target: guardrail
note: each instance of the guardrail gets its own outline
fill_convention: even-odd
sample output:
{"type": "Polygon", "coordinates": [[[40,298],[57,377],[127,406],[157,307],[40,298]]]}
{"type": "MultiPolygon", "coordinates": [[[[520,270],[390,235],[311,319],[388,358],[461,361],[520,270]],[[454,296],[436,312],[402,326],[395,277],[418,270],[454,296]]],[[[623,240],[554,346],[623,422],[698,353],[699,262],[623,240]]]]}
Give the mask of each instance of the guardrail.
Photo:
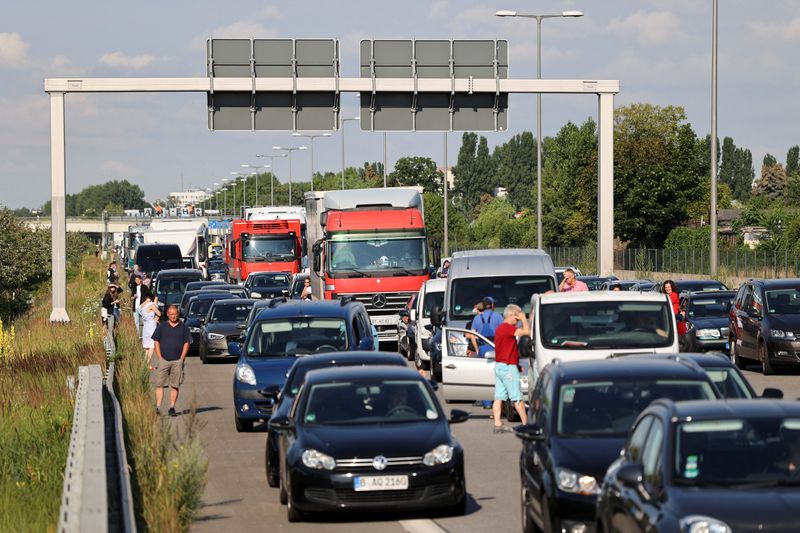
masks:
{"type": "Polygon", "coordinates": [[[120,531],[135,533],[136,527],[132,493],[126,455],[121,409],[113,390],[114,363],[111,363],[104,383],[101,367],[97,365],[83,366],[79,368],[71,437],[65,469],[58,532],[93,532],[120,531]]]}

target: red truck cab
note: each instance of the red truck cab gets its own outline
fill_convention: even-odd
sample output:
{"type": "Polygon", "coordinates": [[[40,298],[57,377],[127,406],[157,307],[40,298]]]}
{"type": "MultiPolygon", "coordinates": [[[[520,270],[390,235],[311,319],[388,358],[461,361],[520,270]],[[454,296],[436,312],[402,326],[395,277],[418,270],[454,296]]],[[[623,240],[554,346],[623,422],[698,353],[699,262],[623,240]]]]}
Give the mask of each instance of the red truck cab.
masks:
{"type": "Polygon", "coordinates": [[[251,272],[283,272],[294,274],[300,271],[303,250],[302,237],[302,223],[300,219],[275,219],[273,220],[234,220],[232,226],[232,237],[228,245],[229,264],[232,278],[239,282],[246,280],[251,272]]]}

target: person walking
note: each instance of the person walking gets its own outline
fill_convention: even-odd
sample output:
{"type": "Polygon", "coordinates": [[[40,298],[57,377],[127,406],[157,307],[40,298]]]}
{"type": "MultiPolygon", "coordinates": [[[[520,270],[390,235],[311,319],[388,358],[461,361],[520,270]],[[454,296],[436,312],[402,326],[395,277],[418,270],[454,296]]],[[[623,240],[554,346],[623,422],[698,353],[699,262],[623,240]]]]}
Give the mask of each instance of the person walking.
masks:
{"type": "Polygon", "coordinates": [[[139,309],[143,301],[144,295],[150,291],[142,283],[141,275],[132,275],[131,280],[132,284],[131,289],[131,299],[132,311],[137,335],[139,334],[140,322],[141,322],[140,318],[139,309]]]}
{"type": "Polygon", "coordinates": [[[563,274],[563,279],[559,286],[559,292],[588,292],[589,289],[586,283],[576,279],[575,271],[571,268],[566,268],[563,274]]]}
{"type": "Polygon", "coordinates": [[[107,283],[112,284],[117,284],[118,280],[118,276],[116,270],[116,262],[112,262],[108,264],[107,275],[107,283]]]}
{"type": "Polygon", "coordinates": [[[502,405],[506,401],[511,401],[520,418],[522,425],[527,424],[527,416],[521,390],[521,380],[519,366],[519,354],[517,342],[517,337],[530,334],[526,316],[520,307],[514,304],[510,304],[505,307],[503,315],[503,322],[495,331],[495,388],[494,401],[492,405],[494,425],[493,434],[513,432],[513,429],[503,424],[501,420],[502,405]]]}
{"type": "Polygon", "coordinates": [[[170,406],[168,413],[171,417],[176,415],[175,406],[179,393],[179,389],[183,379],[184,365],[185,358],[189,350],[191,339],[191,335],[187,326],[179,318],[179,311],[177,305],[171,305],[166,309],[168,320],[158,325],[151,338],[154,342],[154,350],[159,362],[156,371],[156,412],[160,413],[163,397],[164,388],[170,387],[170,406]]]}
{"type": "Polygon", "coordinates": [[[149,292],[144,292],[143,298],[141,303],[135,314],[140,316],[142,321],[142,345],[145,351],[145,356],[149,370],[156,370],[152,358],[154,350],[154,342],[152,336],[157,327],[161,313],[158,307],[154,296],[149,292]]]}
{"type": "MultiPolygon", "coordinates": [[[[485,296],[482,301],[483,310],[473,319],[471,329],[488,340],[494,343],[495,331],[503,322],[503,317],[498,313],[494,311],[496,300],[491,296],[485,296]]],[[[482,358],[493,349],[491,345],[477,338],[477,356],[482,358]]],[[[492,409],[492,402],[489,400],[485,400],[481,402],[484,409],[492,409]]]]}
{"type": "Polygon", "coordinates": [[[114,338],[116,317],[115,316],[115,307],[119,302],[117,292],[117,285],[109,284],[101,302],[101,317],[103,322],[104,332],[104,345],[106,353],[110,357],[115,354],[115,342],[114,338]]]}

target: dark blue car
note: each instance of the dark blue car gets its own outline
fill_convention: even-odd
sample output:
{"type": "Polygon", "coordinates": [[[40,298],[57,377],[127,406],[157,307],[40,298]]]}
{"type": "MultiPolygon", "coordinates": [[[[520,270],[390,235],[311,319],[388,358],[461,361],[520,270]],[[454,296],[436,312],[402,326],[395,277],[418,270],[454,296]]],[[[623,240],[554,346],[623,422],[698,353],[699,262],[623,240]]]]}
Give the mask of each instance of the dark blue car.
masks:
{"type": "Polygon", "coordinates": [[[238,431],[250,431],[256,421],[269,419],[273,410],[272,392],[276,386],[282,388],[288,372],[297,358],[321,353],[359,350],[370,351],[375,349],[370,321],[365,308],[362,304],[353,300],[329,301],[307,301],[278,298],[272,300],[268,306],[260,311],[247,331],[233,379],[233,393],[235,408],[235,423],[238,431]]]}
{"type": "Polygon", "coordinates": [[[736,292],[730,291],[716,290],[681,294],[681,308],[686,326],[686,333],[681,340],[682,351],[695,352],[711,350],[728,352],[729,322],[729,314],[736,292]]]}

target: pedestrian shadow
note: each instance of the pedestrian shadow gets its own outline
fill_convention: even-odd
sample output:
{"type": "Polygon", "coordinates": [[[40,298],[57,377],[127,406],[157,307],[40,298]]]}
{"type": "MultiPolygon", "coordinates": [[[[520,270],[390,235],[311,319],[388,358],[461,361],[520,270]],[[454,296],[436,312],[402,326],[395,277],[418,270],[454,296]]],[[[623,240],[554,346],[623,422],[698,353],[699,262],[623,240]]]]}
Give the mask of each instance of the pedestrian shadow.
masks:
{"type": "MultiPolygon", "coordinates": [[[[200,413],[208,412],[211,411],[222,410],[222,408],[218,406],[208,406],[206,407],[201,407],[196,409],[195,412],[199,414],[200,413]]],[[[190,411],[190,409],[186,409],[181,412],[184,414],[188,414],[190,411]]]]}

